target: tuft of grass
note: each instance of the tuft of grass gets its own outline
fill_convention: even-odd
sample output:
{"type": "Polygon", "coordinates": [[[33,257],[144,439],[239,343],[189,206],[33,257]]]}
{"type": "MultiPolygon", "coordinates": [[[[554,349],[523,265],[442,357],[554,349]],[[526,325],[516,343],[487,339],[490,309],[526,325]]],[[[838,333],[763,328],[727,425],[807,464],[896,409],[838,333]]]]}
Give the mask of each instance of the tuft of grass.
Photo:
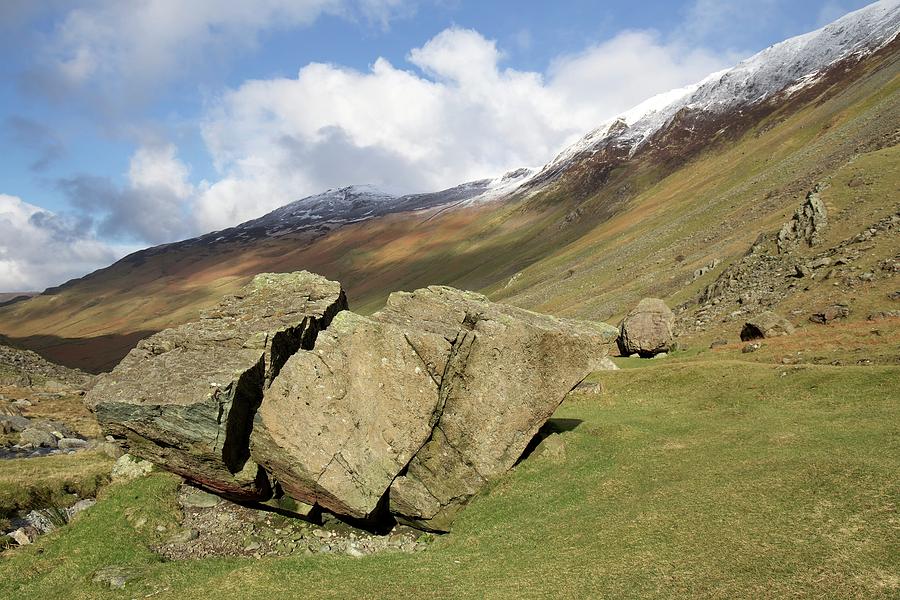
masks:
{"type": "Polygon", "coordinates": [[[463,511],[451,534],[437,538],[425,553],[352,557],[328,556],[163,562],[147,549],[159,525],[168,526],[178,516],[174,501],[177,478],[162,474],[104,490],[100,502],[72,525],[0,561],[0,597],[155,598],[475,598],[895,598],[900,593],[897,516],[900,463],[900,369],[893,367],[780,366],[730,361],[651,361],[643,368],[593,374],[604,386],[601,395],[581,394],[563,404],[554,418],[566,420],[562,452],[536,452],[480,495],[463,511]],[[90,581],[95,570],[115,564],[136,574],[123,591],[112,591],[90,581]]]}
{"type": "Polygon", "coordinates": [[[0,518],[5,518],[20,510],[71,505],[80,498],[95,496],[103,485],[109,482],[109,476],[113,461],[103,453],[86,451],[70,455],[55,455],[36,458],[0,460],[0,518]]]}

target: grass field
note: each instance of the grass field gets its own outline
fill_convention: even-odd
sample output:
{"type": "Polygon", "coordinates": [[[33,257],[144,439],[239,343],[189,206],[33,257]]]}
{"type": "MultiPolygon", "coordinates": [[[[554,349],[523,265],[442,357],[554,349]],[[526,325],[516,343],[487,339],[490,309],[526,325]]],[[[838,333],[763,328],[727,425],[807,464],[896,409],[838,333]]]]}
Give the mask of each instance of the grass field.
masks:
{"type": "Polygon", "coordinates": [[[598,374],[605,391],[566,400],[554,418],[574,428],[531,456],[474,501],[456,522],[454,533],[438,538],[425,553],[356,558],[336,556],[266,559],[207,559],[189,562],[164,562],[146,548],[159,537],[156,526],[171,527],[177,520],[174,477],[163,474],[105,490],[99,503],[67,528],[0,558],[0,598],[413,598],[896,598],[900,593],[900,523],[897,512],[900,457],[900,367],[779,366],[693,357],[686,361],[644,361],[642,368],[598,374]],[[112,565],[130,568],[135,578],[117,592],[91,582],[95,570],[112,565]]]}

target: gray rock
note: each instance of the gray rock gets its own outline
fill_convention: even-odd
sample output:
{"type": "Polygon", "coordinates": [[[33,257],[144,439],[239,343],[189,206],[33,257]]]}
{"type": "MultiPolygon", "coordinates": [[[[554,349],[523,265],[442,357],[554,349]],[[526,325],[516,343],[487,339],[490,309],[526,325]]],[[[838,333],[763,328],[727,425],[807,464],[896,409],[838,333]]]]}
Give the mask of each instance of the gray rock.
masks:
{"type": "Polygon", "coordinates": [[[21,432],[19,441],[20,445],[30,445],[34,447],[38,447],[57,448],[57,439],[53,434],[38,428],[30,427],[21,432]]]}
{"type": "Polygon", "coordinates": [[[95,572],[92,578],[93,583],[104,585],[112,589],[120,589],[124,588],[127,582],[135,578],[137,573],[135,569],[126,567],[116,566],[110,566],[99,569],[95,572]]]}
{"type": "Polygon", "coordinates": [[[399,520],[421,528],[442,531],[448,530],[456,514],[482,486],[511,469],[539,428],[550,417],[567,393],[589,373],[600,368],[618,332],[607,324],[560,319],[490,302],[482,296],[438,286],[414,292],[392,294],[384,310],[375,317],[418,331],[437,333],[452,343],[449,355],[431,353],[435,349],[411,339],[427,365],[436,364],[442,405],[430,437],[408,465],[406,474],[397,477],[389,490],[390,509],[399,520]]]}
{"type": "Polygon", "coordinates": [[[265,396],[252,437],[251,457],[275,476],[287,494],[296,500],[356,518],[367,518],[373,513],[393,480],[428,438],[441,403],[433,372],[437,365],[423,362],[425,354],[450,351],[450,344],[441,336],[420,334],[416,343],[429,349],[420,354],[401,327],[344,311],[336,316],[328,329],[319,335],[313,352],[299,352],[289,360],[265,396]]]}
{"type": "Polygon", "coordinates": [[[22,432],[31,426],[31,422],[28,418],[21,416],[3,415],[5,416],[0,416],[0,432],[7,433],[22,432]]]}
{"type": "Polygon", "coordinates": [[[58,445],[59,449],[64,450],[76,450],[85,449],[89,444],[87,440],[76,438],[63,438],[58,441],[58,445]]]}
{"type": "Polygon", "coordinates": [[[709,345],[710,349],[713,349],[721,347],[728,345],[728,341],[724,339],[716,339],[709,345]]]}
{"type": "Polygon", "coordinates": [[[792,324],[782,317],[771,311],[766,311],[748,320],[745,324],[740,335],[742,341],[748,341],[793,334],[795,329],[792,324]]]}
{"type": "Polygon", "coordinates": [[[742,349],[742,353],[746,354],[755,352],[761,348],[761,344],[757,343],[751,343],[745,345],[742,349]]]}
{"type": "Polygon", "coordinates": [[[117,459],[111,471],[111,477],[113,481],[128,481],[148,475],[153,470],[154,466],[151,462],[137,458],[129,454],[124,454],[117,459]]]}
{"type": "Polygon", "coordinates": [[[779,253],[786,253],[792,251],[802,244],[808,246],[812,246],[818,243],[827,225],[827,210],[819,194],[821,187],[817,185],[813,191],[809,192],[804,203],[796,212],[791,220],[784,224],[777,236],[777,246],[779,253]]]}
{"type": "Polygon", "coordinates": [[[110,374],[100,376],[85,400],[95,412],[106,433],[125,439],[130,453],[153,462],[217,492],[236,499],[263,500],[271,496],[271,487],[264,471],[249,460],[249,439],[254,415],[265,391],[286,361],[298,348],[311,348],[318,332],[326,327],[337,312],[347,307],[341,285],[305,271],[292,274],[258,274],[248,286],[201,315],[201,320],[159,333],[139,343],[110,374]]]}
{"type": "Polygon", "coordinates": [[[218,505],[223,501],[218,496],[196,489],[191,488],[185,491],[181,496],[179,500],[182,506],[189,508],[211,508],[218,505]]]}
{"type": "Polygon", "coordinates": [[[645,298],[640,301],[636,307],[629,312],[620,324],[619,346],[622,353],[628,355],[636,353],[643,357],[650,357],[662,352],[668,352],[673,349],[674,337],[675,316],[662,300],[651,298],[645,298]]]}
{"type": "Polygon", "coordinates": [[[66,509],[66,520],[70,521],[77,516],[90,508],[97,503],[95,499],[82,499],[75,503],[73,506],[66,509]]]}
{"type": "Polygon", "coordinates": [[[837,320],[840,320],[848,318],[850,314],[849,306],[842,304],[834,304],[817,313],[812,314],[809,319],[812,322],[820,324],[827,324],[837,320]]]}

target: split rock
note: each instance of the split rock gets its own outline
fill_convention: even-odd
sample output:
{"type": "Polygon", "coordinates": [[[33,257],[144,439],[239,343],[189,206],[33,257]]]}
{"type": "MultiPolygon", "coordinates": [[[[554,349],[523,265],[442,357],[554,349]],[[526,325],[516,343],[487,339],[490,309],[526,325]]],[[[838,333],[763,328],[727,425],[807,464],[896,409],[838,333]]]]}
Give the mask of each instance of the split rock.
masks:
{"type": "Polygon", "coordinates": [[[139,343],[111,373],[101,376],[85,398],[106,433],[125,439],[129,452],[229,497],[249,500],[264,499],[272,493],[265,473],[249,460],[249,438],[252,421],[264,393],[287,359],[300,348],[311,348],[316,336],[347,303],[339,284],[308,272],[258,275],[241,291],[201,314],[201,320],[160,332],[139,343]]]}
{"type": "Polygon", "coordinates": [[[434,365],[439,375],[440,408],[430,437],[389,489],[390,510],[398,520],[429,530],[446,531],[458,512],[484,485],[512,468],[540,427],[552,415],[567,393],[591,372],[603,368],[610,347],[619,332],[607,324],[562,319],[488,301],[483,295],[437,286],[408,293],[392,293],[384,310],[373,317],[417,331],[440,334],[451,346],[449,355],[433,354],[434,348],[411,341],[427,363],[434,365]]]}

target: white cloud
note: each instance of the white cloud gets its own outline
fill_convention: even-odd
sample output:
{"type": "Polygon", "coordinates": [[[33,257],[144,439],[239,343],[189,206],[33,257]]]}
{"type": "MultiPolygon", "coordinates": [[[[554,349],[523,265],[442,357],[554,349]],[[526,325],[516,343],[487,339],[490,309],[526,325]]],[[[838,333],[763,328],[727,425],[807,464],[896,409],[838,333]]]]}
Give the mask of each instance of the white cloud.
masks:
{"type": "Polygon", "coordinates": [[[107,110],[127,110],[144,101],[165,83],[196,70],[200,64],[218,60],[224,65],[224,60],[235,52],[255,48],[260,32],[308,25],[324,14],[340,15],[350,19],[362,19],[386,25],[393,15],[406,9],[407,0],[256,0],[252,2],[201,0],[82,0],[68,7],[41,45],[41,51],[28,78],[33,89],[60,100],[71,101],[72,95],[82,93],[107,110]]]}
{"type": "Polygon", "coordinates": [[[379,57],[367,73],[328,64],[313,63],[302,68],[295,79],[251,80],[217,99],[205,118],[204,138],[222,178],[200,191],[195,212],[199,229],[218,229],[258,215],[294,199],[332,187],[357,183],[372,183],[396,192],[434,190],[524,166],[537,166],[549,160],[561,148],[605,120],[655,94],[700,80],[707,74],[730,64],[732,58],[665,42],[652,32],[627,32],[575,55],[559,57],[546,74],[502,68],[503,55],[494,42],[471,30],[454,28],[443,31],[407,57],[419,71],[400,68],[379,57]]]}
{"type": "Polygon", "coordinates": [[[18,197],[0,194],[0,291],[37,291],[107,265],[126,253],[126,248],[115,248],[96,239],[86,231],[85,224],[71,219],[66,219],[23,201],[18,197]]]}

